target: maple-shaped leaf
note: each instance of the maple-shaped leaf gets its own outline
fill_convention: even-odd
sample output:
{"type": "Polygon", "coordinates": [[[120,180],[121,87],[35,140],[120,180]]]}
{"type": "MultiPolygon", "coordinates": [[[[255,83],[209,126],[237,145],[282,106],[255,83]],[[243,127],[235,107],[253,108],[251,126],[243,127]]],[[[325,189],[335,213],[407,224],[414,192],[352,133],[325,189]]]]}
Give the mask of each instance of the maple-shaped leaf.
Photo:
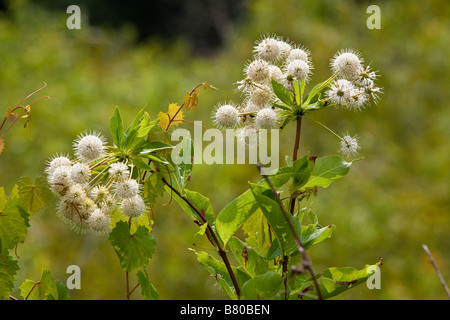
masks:
{"type": "Polygon", "coordinates": [[[184,105],[189,112],[189,110],[193,110],[197,107],[198,103],[198,97],[200,93],[200,91],[198,88],[191,93],[186,93],[184,99],[184,105]]]}
{"type": "Polygon", "coordinates": [[[171,104],[169,104],[168,111],[167,113],[160,112],[158,115],[159,123],[161,127],[164,131],[166,131],[173,125],[178,126],[183,120],[183,113],[180,106],[179,106],[175,103],[171,104]]]}

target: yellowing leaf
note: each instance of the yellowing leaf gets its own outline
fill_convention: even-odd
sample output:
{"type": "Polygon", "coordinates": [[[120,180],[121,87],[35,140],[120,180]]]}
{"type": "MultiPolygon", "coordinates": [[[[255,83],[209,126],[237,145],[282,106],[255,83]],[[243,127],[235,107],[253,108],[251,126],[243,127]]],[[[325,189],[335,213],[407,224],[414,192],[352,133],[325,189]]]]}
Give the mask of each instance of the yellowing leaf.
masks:
{"type": "Polygon", "coordinates": [[[158,115],[159,123],[161,127],[164,131],[166,131],[173,125],[178,126],[183,120],[183,113],[180,106],[179,106],[175,103],[171,104],[169,104],[168,113],[166,113],[160,112],[158,115]]]}
{"type": "Polygon", "coordinates": [[[193,110],[197,107],[198,103],[198,97],[200,93],[200,90],[198,89],[191,94],[187,92],[184,98],[184,104],[186,108],[186,110],[193,110]]]}

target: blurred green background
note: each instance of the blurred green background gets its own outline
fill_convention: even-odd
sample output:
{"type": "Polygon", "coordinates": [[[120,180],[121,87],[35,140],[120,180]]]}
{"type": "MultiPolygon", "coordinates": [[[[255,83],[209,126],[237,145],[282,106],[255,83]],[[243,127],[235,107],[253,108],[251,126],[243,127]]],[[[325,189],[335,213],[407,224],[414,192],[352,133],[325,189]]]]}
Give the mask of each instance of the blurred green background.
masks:
{"type": "MultiPolygon", "coordinates": [[[[312,204],[321,224],[335,224],[337,228],[332,238],[309,250],[316,272],[332,266],[361,268],[382,258],[381,289],[370,290],[362,285],[346,292],[336,299],[445,299],[446,295],[421,246],[425,242],[433,254],[445,278],[450,283],[449,129],[450,125],[449,91],[450,59],[450,6],[447,0],[419,1],[325,1],[269,0],[235,1],[225,11],[207,1],[187,1],[182,5],[180,1],[155,1],[159,20],[155,21],[151,11],[126,3],[127,9],[113,11],[103,0],[89,6],[81,0],[82,30],[69,30],[66,26],[66,1],[18,1],[4,1],[0,15],[0,92],[2,113],[46,82],[49,86],[38,95],[50,95],[51,101],[43,100],[33,105],[31,132],[17,124],[6,136],[6,147],[0,158],[0,183],[8,192],[20,177],[42,175],[46,160],[55,153],[70,153],[73,139],[83,130],[99,130],[109,137],[108,125],[115,106],[119,106],[127,123],[144,106],[153,118],[171,103],[181,103],[185,92],[203,81],[218,87],[218,92],[202,91],[198,108],[185,114],[187,120],[202,120],[205,127],[213,127],[209,116],[216,103],[227,100],[242,101],[232,84],[241,79],[244,63],[250,60],[253,42],[265,34],[276,34],[309,47],[315,68],[312,82],[324,80],[330,75],[329,58],[341,48],[352,48],[359,51],[381,76],[378,83],[383,89],[380,103],[361,112],[352,112],[330,109],[314,113],[313,117],[339,133],[359,134],[364,160],[353,165],[348,176],[320,192],[312,204]],[[368,30],[366,7],[375,3],[381,8],[381,30],[368,30]],[[139,17],[139,24],[133,24],[133,14],[139,17]]],[[[65,283],[67,266],[75,264],[81,267],[81,290],[71,290],[73,299],[125,299],[125,274],[120,270],[118,260],[106,237],[77,235],[55,216],[55,202],[32,217],[26,242],[18,247],[20,271],[17,277],[17,287],[26,279],[38,280],[43,267],[65,283]]],[[[207,242],[195,235],[197,228],[175,202],[168,206],[166,196],[155,209],[156,253],[148,268],[150,278],[163,299],[225,299],[220,289],[188,248],[210,248],[207,242]]],[[[247,188],[247,181],[259,179],[252,165],[197,165],[194,170],[189,188],[210,197],[215,213],[247,188]]],[[[311,120],[305,119],[302,131],[301,152],[320,156],[335,154],[339,146],[336,138],[311,120]]],[[[280,158],[292,152],[294,127],[289,127],[282,135],[280,158]]],[[[193,129],[188,122],[184,128],[193,129]]]]}

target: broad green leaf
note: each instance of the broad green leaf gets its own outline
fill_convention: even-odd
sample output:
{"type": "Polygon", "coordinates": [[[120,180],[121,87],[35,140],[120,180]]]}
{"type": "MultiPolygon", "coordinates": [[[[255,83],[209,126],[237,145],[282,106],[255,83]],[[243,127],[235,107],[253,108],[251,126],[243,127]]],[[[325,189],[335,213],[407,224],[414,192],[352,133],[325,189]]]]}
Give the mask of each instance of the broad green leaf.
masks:
{"type": "MultiPolygon", "coordinates": [[[[254,184],[250,184],[253,195],[260,208],[271,226],[273,231],[274,232],[279,243],[282,255],[286,255],[288,256],[298,254],[297,246],[294,240],[294,236],[291,230],[284,214],[277,202],[273,197],[272,191],[267,187],[254,184]]],[[[297,218],[292,216],[288,216],[294,226],[298,236],[301,237],[301,225],[297,218]]]]}
{"type": "Polygon", "coordinates": [[[257,276],[249,280],[243,285],[242,290],[241,299],[252,300],[260,300],[269,299],[274,296],[279,292],[284,289],[283,284],[283,277],[277,273],[272,271],[268,271],[267,273],[257,276]]]}
{"type": "Polygon", "coordinates": [[[23,242],[27,233],[27,228],[29,227],[28,218],[29,214],[21,198],[18,197],[18,189],[16,185],[8,198],[6,195],[2,186],[0,189],[0,244],[3,249],[12,249],[18,242],[23,242]]]}
{"type": "Polygon", "coordinates": [[[280,168],[276,174],[272,179],[277,179],[288,180],[293,179],[292,189],[296,190],[302,187],[309,179],[313,170],[314,166],[314,162],[308,159],[307,154],[305,156],[293,162],[292,166],[288,166],[280,168]]]}
{"type": "Polygon", "coordinates": [[[252,248],[242,241],[236,237],[232,237],[228,243],[229,246],[234,255],[239,262],[249,274],[253,277],[262,274],[266,273],[268,270],[268,261],[264,257],[260,255],[252,248]]]}
{"type": "Polygon", "coordinates": [[[271,81],[273,90],[276,96],[284,103],[288,106],[292,105],[293,103],[293,94],[284,87],[284,85],[272,79],[271,81]]]}
{"type": "Polygon", "coordinates": [[[118,221],[110,234],[109,239],[119,259],[121,267],[124,271],[131,271],[134,269],[139,268],[147,264],[151,258],[155,250],[154,248],[156,244],[147,227],[143,226],[139,226],[133,234],[130,233],[128,224],[122,221],[118,221]]]}
{"type": "Polygon", "coordinates": [[[29,177],[23,177],[17,182],[19,195],[24,201],[28,206],[31,215],[37,212],[42,208],[45,207],[50,200],[52,196],[52,194],[48,187],[48,184],[45,178],[40,176],[36,176],[34,180],[29,177]]]}
{"type": "Polygon", "coordinates": [[[51,275],[50,271],[43,269],[41,279],[38,281],[27,280],[19,287],[22,297],[26,300],[52,300],[56,299],[58,291],[57,284],[51,275]]]}
{"type": "Polygon", "coordinates": [[[148,276],[147,269],[143,268],[137,272],[138,282],[141,288],[141,293],[144,299],[147,300],[157,300],[159,295],[157,291],[151,282],[148,276]]]}
{"type": "MultiPolygon", "coordinates": [[[[197,192],[191,191],[184,188],[184,197],[197,208],[200,212],[204,210],[205,217],[209,224],[214,228],[214,215],[213,210],[210,203],[210,200],[206,197],[197,192]]],[[[197,212],[175,193],[171,193],[174,198],[183,209],[187,213],[190,215],[192,219],[202,221],[202,219],[198,216],[197,212]]],[[[172,191],[166,186],[166,190],[169,194],[172,191]]]]}
{"type": "MultiPolygon", "coordinates": [[[[227,290],[223,287],[225,291],[231,291],[235,293],[235,289],[233,283],[226,267],[224,263],[216,259],[207,253],[202,251],[200,252],[196,252],[198,262],[203,266],[215,277],[219,276],[223,278],[224,282],[218,281],[220,286],[225,285],[229,288],[227,290]]],[[[249,275],[243,271],[237,268],[232,266],[231,268],[236,278],[236,280],[240,288],[241,288],[244,283],[250,279],[249,275]]]]}
{"type": "Polygon", "coordinates": [[[144,198],[148,200],[151,205],[155,204],[157,199],[157,198],[163,196],[165,189],[165,184],[162,182],[161,177],[162,176],[157,173],[152,173],[143,183],[143,188],[144,198]]]}
{"type": "MultiPolygon", "coordinates": [[[[15,276],[19,268],[18,263],[13,257],[8,254],[7,250],[0,251],[0,298],[9,296],[11,291],[14,286],[15,276]]],[[[1,248],[1,242],[0,244],[0,250],[1,248]]]]}
{"type": "Polygon", "coordinates": [[[174,146],[160,141],[153,141],[146,144],[142,147],[142,151],[140,151],[140,154],[144,154],[153,152],[159,150],[174,148],[174,146]]]}
{"type": "Polygon", "coordinates": [[[122,118],[118,107],[116,107],[115,110],[114,114],[110,121],[110,132],[114,142],[117,148],[122,149],[124,128],[122,118]]]}
{"type": "Polygon", "coordinates": [[[306,250],[314,244],[317,244],[331,237],[332,234],[336,227],[334,225],[330,225],[325,227],[318,227],[314,224],[311,224],[307,226],[302,226],[302,234],[301,241],[305,249],[306,250]]]}
{"type": "Polygon", "coordinates": [[[56,281],[58,300],[71,300],[71,298],[68,290],[66,286],[58,280],[56,280],[56,281]]]}
{"type": "Polygon", "coordinates": [[[315,159],[315,165],[308,182],[302,188],[321,187],[327,188],[333,181],[342,177],[346,175],[349,171],[352,162],[346,162],[342,157],[338,156],[328,156],[315,159]]]}
{"type": "Polygon", "coordinates": [[[265,256],[270,244],[269,229],[269,225],[267,220],[263,214],[261,210],[258,210],[246,220],[242,226],[242,229],[246,236],[244,242],[253,247],[256,252],[261,255],[265,256]]]}
{"type": "MultiPolygon", "coordinates": [[[[373,265],[366,265],[363,269],[359,270],[352,267],[336,268],[335,267],[327,269],[321,274],[317,275],[320,288],[323,299],[328,299],[337,295],[366,281],[369,277],[375,273],[380,263],[373,265]]],[[[304,291],[308,288],[307,294],[317,298],[317,291],[312,280],[302,282],[300,287],[293,289],[297,292],[290,295],[293,299],[297,298],[298,292],[304,291]]],[[[313,298],[305,296],[302,298],[308,300],[313,298]]]]}
{"type": "MultiPolygon", "coordinates": [[[[251,190],[248,190],[233,200],[222,209],[217,216],[216,221],[216,228],[218,233],[225,245],[228,241],[243,224],[258,208],[258,207],[252,194],[251,190]]],[[[276,174],[268,176],[269,179],[274,186],[276,188],[280,187],[288,182],[292,177],[292,169],[287,169],[290,173],[285,173],[286,168],[280,168],[276,174]]],[[[257,184],[267,185],[266,181],[263,179],[257,184]]]]}

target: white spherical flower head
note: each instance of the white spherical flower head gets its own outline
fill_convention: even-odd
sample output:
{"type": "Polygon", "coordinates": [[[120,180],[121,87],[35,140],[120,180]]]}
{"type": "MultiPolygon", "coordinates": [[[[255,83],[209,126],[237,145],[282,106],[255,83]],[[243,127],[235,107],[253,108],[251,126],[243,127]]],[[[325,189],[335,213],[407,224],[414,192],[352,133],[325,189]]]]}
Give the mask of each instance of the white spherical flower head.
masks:
{"type": "Polygon", "coordinates": [[[269,61],[275,61],[279,59],[280,53],[280,49],[278,40],[268,37],[270,38],[261,39],[263,40],[259,41],[254,49],[254,51],[258,57],[264,60],[269,61]]]}
{"type": "Polygon", "coordinates": [[[364,89],[355,88],[349,101],[347,102],[346,107],[351,110],[356,111],[360,111],[365,105],[368,100],[367,99],[367,95],[364,91],[364,89]]]}
{"type": "Polygon", "coordinates": [[[330,87],[326,94],[327,98],[332,102],[336,103],[336,105],[341,106],[345,106],[351,99],[356,90],[354,86],[350,81],[343,79],[339,79],[334,82],[330,87]]]}
{"type": "Polygon", "coordinates": [[[237,134],[238,140],[242,145],[247,146],[254,147],[258,144],[259,138],[258,129],[256,126],[252,125],[248,125],[240,129],[237,134]]]}
{"type": "Polygon", "coordinates": [[[276,127],[278,123],[278,119],[276,114],[274,110],[270,108],[266,108],[261,110],[257,113],[255,120],[255,124],[258,128],[263,129],[271,129],[276,127]]]}
{"type": "Polygon", "coordinates": [[[123,181],[129,178],[130,173],[126,164],[121,162],[116,162],[111,164],[109,169],[108,172],[112,179],[116,181],[123,181]]]}
{"type": "Polygon", "coordinates": [[[311,67],[309,63],[303,60],[298,59],[294,59],[296,60],[293,60],[287,65],[286,70],[286,74],[290,75],[294,77],[298,80],[308,80],[308,75],[309,77],[311,67]]]}
{"type": "Polygon", "coordinates": [[[51,175],[55,170],[57,168],[63,166],[70,166],[72,165],[72,161],[66,156],[60,155],[59,156],[55,156],[51,158],[51,159],[48,163],[48,165],[46,169],[47,174],[51,175]]]}
{"type": "Polygon", "coordinates": [[[110,194],[105,199],[105,200],[100,202],[100,206],[101,210],[105,213],[110,213],[116,210],[118,203],[117,198],[110,194]]]}
{"type": "Polygon", "coordinates": [[[278,40],[278,46],[280,50],[280,54],[279,58],[282,59],[287,59],[292,48],[290,44],[282,40],[278,40]]]}
{"type": "Polygon", "coordinates": [[[110,232],[110,223],[111,219],[109,215],[104,213],[103,211],[99,209],[95,209],[91,214],[87,220],[87,226],[88,224],[90,230],[96,233],[101,234],[106,234],[110,232]]]}
{"type": "Polygon", "coordinates": [[[359,53],[351,50],[345,50],[339,52],[335,54],[331,61],[331,68],[334,73],[338,73],[342,77],[348,80],[356,80],[360,75],[363,69],[362,66],[362,59],[359,53]]]}
{"type": "Polygon", "coordinates": [[[72,180],[76,183],[81,184],[85,183],[90,180],[91,173],[90,169],[88,165],[84,163],[75,163],[70,169],[70,176],[72,180]]]}
{"type": "Polygon", "coordinates": [[[250,100],[255,104],[261,107],[261,108],[264,107],[271,102],[272,96],[272,89],[268,85],[264,85],[262,84],[258,86],[254,86],[250,89],[249,94],[250,100]]]}
{"type": "Polygon", "coordinates": [[[278,67],[274,65],[272,65],[269,67],[270,71],[270,79],[272,79],[280,83],[282,83],[284,80],[284,75],[281,69],[278,67]]]}
{"type": "Polygon", "coordinates": [[[99,134],[88,134],[79,136],[77,140],[74,143],[74,148],[76,153],[78,157],[87,161],[91,161],[100,158],[103,154],[105,149],[104,145],[105,141],[103,137],[99,134]]]}
{"type": "Polygon", "coordinates": [[[133,179],[129,179],[124,181],[116,182],[115,187],[115,191],[117,195],[121,198],[129,198],[133,197],[137,195],[139,191],[139,185],[137,181],[133,179]]]}
{"type": "Polygon", "coordinates": [[[98,185],[100,186],[96,186],[91,190],[90,195],[92,199],[96,202],[101,202],[105,201],[110,194],[107,187],[106,187],[102,185],[98,185]]]}
{"type": "Polygon", "coordinates": [[[295,60],[301,60],[307,62],[309,61],[309,53],[306,49],[302,48],[294,48],[289,51],[287,59],[288,62],[295,60]]]}
{"type": "Polygon", "coordinates": [[[258,83],[262,83],[267,82],[270,76],[270,73],[269,64],[265,61],[261,59],[257,59],[253,61],[245,68],[245,72],[248,77],[253,81],[258,83]]]}
{"type": "Polygon", "coordinates": [[[358,143],[358,139],[355,135],[355,137],[348,136],[350,135],[345,135],[341,140],[340,142],[341,146],[340,152],[345,155],[354,155],[358,154],[358,149],[359,151],[360,147],[358,143]]]}
{"type": "Polygon", "coordinates": [[[127,216],[132,218],[140,216],[146,210],[144,201],[143,200],[141,196],[137,195],[131,198],[129,198],[123,199],[121,206],[123,213],[127,216]]]}
{"type": "Polygon", "coordinates": [[[64,190],[74,184],[70,176],[70,167],[68,166],[58,166],[54,171],[49,178],[49,183],[54,191],[59,194],[65,193],[64,192],[64,190]]]}
{"type": "Polygon", "coordinates": [[[214,122],[217,127],[226,129],[229,128],[233,128],[235,127],[239,124],[240,118],[238,111],[233,105],[229,104],[219,106],[216,110],[213,116],[214,122]]]}
{"type": "Polygon", "coordinates": [[[85,197],[86,197],[86,193],[84,189],[81,185],[77,184],[76,184],[69,187],[65,195],[66,199],[76,204],[79,204],[83,202],[85,197]]]}

